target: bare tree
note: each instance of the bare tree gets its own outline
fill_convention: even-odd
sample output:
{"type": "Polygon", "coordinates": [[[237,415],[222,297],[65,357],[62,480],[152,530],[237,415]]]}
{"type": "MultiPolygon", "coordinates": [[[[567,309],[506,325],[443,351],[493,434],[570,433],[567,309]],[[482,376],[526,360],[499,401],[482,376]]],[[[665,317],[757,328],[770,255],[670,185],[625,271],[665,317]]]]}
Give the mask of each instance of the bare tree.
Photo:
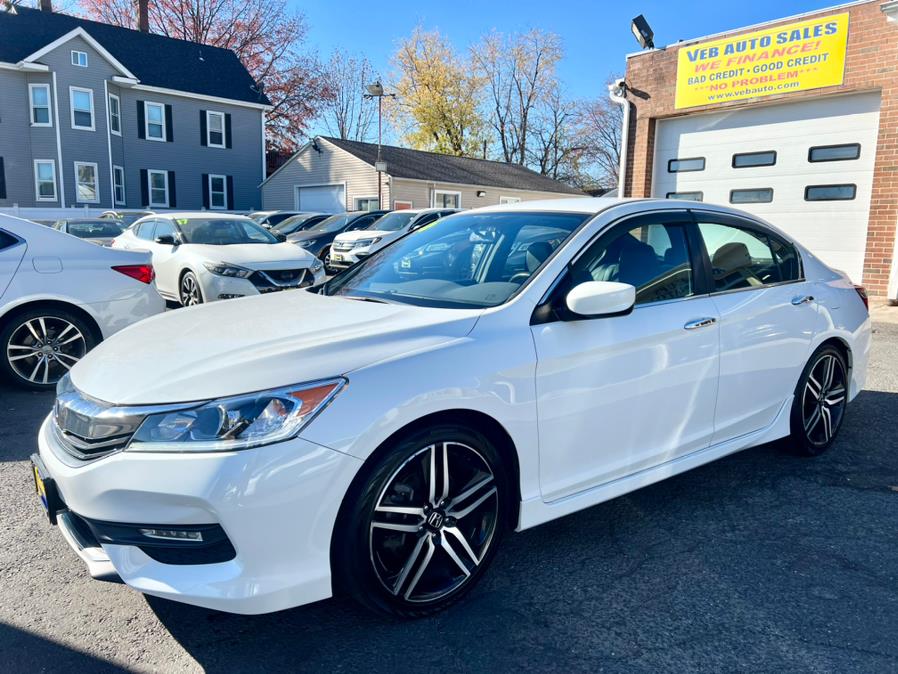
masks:
{"type": "Polygon", "coordinates": [[[363,97],[366,85],[378,79],[370,62],[363,56],[352,56],[341,50],[335,50],[324,68],[324,80],[330,94],[321,107],[322,121],[329,135],[338,137],[342,139],[363,141],[368,139],[376,122],[376,105],[366,102],[363,97]]]}
{"type": "Polygon", "coordinates": [[[539,107],[534,110],[531,129],[532,137],[527,159],[529,164],[540,173],[554,179],[576,184],[580,182],[579,163],[582,149],[577,143],[575,123],[577,118],[577,110],[575,104],[563,96],[559,88],[555,87],[547,94],[539,107]]]}
{"type": "Polygon", "coordinates": [[[581,162],[594,179],[596,184],[608,188],[614,187],[618,182],[618,178],[622,144],[622,122],[623,112],[621,107],[613,102],[606,96],[601,96],[597,99],[580,104],[576,122],[576,142],[581,148],[581,162]]]}
{"type": "Polygon", "coordinates": [[[498,33],[490,34],[471,50],[472,60],[486,83],[486,89],[489,95],[489,121],[494,131],[504,162],[525,164],[529,159],[528,147],[533,117],[537,107],[557,89],[556,65],[563,55],[560,37],[555,34],[535,29],[527,33],[508,36],[498,33]]]}

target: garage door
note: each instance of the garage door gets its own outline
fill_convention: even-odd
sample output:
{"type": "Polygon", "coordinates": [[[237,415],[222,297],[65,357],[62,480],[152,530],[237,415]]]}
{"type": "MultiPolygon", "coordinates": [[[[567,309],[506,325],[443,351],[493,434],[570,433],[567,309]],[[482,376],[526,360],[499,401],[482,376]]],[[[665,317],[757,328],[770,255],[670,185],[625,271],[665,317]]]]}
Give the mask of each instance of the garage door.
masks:
{"type": "Polygon", "coordinates": [[[879,93],[871,93],[736,110],[730,112],[688,116],[658,121],[652,194],[659,197],[700,199],[706,202],[732,205],[765,218],[800,241],[830,266],[846,271],[856,283],[861,281],[879,120],[879,93]]]}
{"type": "Polygon", "coordinates": [[[313,186],[295,186],[295,210],[328,213],[339,213],[345,211],[345,187],[341,185],[317,185],[313,186]]]}

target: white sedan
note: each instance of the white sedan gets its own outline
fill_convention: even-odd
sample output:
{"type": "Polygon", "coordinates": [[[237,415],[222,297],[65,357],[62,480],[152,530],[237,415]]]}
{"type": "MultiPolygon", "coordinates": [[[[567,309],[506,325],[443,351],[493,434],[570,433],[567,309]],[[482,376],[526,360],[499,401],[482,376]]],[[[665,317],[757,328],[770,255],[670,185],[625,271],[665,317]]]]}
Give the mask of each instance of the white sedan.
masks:
{"type": "Polygon", "coordinates": [[[331,248],[329,266],[336,270],[341,270],[349,267],[409,232],[420,228],[450,214],[456,213],[460,209],[448,209],[433,208],[429,209],[409,209],[390,212],[380,218],[369,228],[344,232],[336,236],[331,248]]]}
{"type": "Polygon", "coordinates": [[[330,281],[318,292],[296,292],[170,313],[105,342],[60,383],[55,411],[41,427],[35,464],[39,494],[93,575],[116,577],[144,593],[239,614],[275,611],[346,592],[380,612],[417,617],[442,609],[465,594],[481,578],[508,529],[526,529],[755,445],[787,437],[795,452],[815,456],[832,445],[851,401],[864,385],[871,329],[863,290],[763,220],[729,208],[666,200],[571,199],[500,206],[453,215],[409,235],[330,281]]]}
{"type": "Polygon", "coordinates": [[[325,280],[324,264],[309,253],[265,229],[247,217],[236,215],[201,212],[153,214],[139,220],[113,241],[113,247],[131,250],[147,250],[151,252],[157,276],[158,291],[165,298],[178,301],[183,306],[317,285],[325,280]]]}
{"type": "Polygon", "coordinates": [[[156,291],[150,255],[110,250],[50,228],[10,216],[0,215],[0,373],[17,385],[38,389],[52,388],[60,378],[97,343],[131,324],[164,310],[164,302],[156,291]]]}

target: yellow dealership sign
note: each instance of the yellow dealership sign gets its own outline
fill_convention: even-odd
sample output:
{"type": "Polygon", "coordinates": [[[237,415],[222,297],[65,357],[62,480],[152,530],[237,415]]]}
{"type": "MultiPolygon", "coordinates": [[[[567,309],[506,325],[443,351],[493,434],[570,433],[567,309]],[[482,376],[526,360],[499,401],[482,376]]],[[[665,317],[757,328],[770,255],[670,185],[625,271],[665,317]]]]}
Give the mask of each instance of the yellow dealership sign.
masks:
{"type": "Polygon", "coordinates": [[[794,23],[736,36],[680,47],[678,54],[677,80],[675,108],[680,109],[838,85],[842,84],[849,23],[848,12],[794,23]]]}

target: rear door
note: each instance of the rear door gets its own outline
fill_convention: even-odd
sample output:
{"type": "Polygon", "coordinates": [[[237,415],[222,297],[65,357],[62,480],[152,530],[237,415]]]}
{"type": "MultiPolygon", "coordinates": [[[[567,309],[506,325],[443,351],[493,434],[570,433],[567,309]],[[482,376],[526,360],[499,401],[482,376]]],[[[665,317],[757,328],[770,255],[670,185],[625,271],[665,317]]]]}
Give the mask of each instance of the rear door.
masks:
{"type": "Polygon", "coordinates": [[[26,242],[21,238],[4,229],[0,229],[0,298],[4,295],[18,269],[27,248],[26,242]]]}
{"type": "Polygon", "coordinates": [[[761,430],[772,424],[788,400],[808,359],[811,342],[818,329],[821,316],[810,284],[805,281],[797,252],[792,245],[765,228],[747,219],[696,210],[695,215],[699,236],[705,250],[712,299],[720,318],[720,375],[713,444],[761,430]]]}
{"type": "Polygon", "coordinates": [[[161,236],[178,236],[174,226],[170,221],[158,218],[155,222],[155,227],[153,231],[153,241],[149,243],[149,247],[152,252],[152,258],[157,277],[157,287],[161,292],[171,295],[177,296],[178,290],[178,278],[181,271],[179,252],[182,246],[156,243],[156,239],[161,236]]]}

